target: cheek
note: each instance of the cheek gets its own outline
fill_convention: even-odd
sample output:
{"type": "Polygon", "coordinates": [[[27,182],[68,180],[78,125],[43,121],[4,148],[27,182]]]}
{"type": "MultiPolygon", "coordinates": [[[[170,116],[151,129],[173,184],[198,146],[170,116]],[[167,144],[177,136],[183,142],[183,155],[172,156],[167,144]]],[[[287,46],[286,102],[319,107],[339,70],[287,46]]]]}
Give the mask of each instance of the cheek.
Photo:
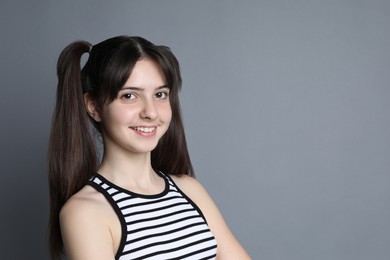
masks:
{"type": "Polygon", "coordinates": [[[103,115],[103,123],[107,125],[111,125],[116,124],[126,123],[131,119],[134,117],[134,111],[127,109],[123,109],[118,108],[114,109],[106,110],[104,114],[103,115]]]}

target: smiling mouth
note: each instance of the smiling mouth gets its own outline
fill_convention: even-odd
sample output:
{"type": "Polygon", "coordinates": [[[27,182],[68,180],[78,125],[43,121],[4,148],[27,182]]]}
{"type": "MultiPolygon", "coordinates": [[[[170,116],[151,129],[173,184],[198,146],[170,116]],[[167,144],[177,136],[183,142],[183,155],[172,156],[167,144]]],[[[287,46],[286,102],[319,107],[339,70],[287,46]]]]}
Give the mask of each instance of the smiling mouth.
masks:
{"type": "Polygon", "coordinates": [[[133,129],[137,131],[143,132],[145,133],[149,133],[153,132],[156,128],[157,127],[130,127],[133,129]]]}

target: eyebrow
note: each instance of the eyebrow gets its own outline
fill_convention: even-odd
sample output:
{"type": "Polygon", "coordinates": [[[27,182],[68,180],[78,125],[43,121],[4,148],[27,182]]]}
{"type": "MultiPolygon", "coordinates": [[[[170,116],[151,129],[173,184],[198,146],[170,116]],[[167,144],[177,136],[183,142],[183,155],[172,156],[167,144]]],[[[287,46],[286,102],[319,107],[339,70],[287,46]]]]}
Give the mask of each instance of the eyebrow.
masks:
{"type": "MultiPolygon", "coordinates": [[[[119,91],[126,90],[133,90],[140,91],[144,91],[144,89],[142,88],[130,86],[126,86],[124,87],[119,91]]],[[[162,85],[164,86],[157,87],[156,90],[157,90],[168,88],[168,89],[170,88],[166,85],[162,85]]]]}

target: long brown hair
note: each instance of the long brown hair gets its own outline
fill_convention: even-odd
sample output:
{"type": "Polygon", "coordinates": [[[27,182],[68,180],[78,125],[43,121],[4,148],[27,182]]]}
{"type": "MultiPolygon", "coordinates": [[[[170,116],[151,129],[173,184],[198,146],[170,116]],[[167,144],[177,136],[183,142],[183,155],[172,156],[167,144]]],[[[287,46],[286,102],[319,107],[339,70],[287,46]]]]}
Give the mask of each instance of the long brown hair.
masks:
{"type": "Polygon", "coordinates": [[[56,103],[53,115],[48,154],[48,161],[50,200],[49,241],[50,252],[52,259],[59,259],[63,253],[63,244],[59,221],[59,213],[65,202],[85,185],[98,168],[99,162],[95,145],[92,124],[98,132],[101,132],[100,125],[89,116],[84,105],[83,96],[86,92],[93,99],[100,108],[113,101],[129,77],[136,62],[143,58],[151,59],[159,66],[165,77],[167,85],[170,89],[170,101],[172,112],[172,120],[167,131],[151,154],[153,168],[170,174],[177,175],[186,174],[194,177],[193,170],[187,147],[182,119],[178,93],[182,82],[180,72],[179,63],[168,47],[155,45],[140,37],[118,36],[104,41],[93,46],[89,42],[79,41],[70,44],[60,54],[57,65],[57,73],[58,81],[56,103]],[[89,53],[88,59],[82,70],[80,64],[81,58],[85,53],[89,53]]]}

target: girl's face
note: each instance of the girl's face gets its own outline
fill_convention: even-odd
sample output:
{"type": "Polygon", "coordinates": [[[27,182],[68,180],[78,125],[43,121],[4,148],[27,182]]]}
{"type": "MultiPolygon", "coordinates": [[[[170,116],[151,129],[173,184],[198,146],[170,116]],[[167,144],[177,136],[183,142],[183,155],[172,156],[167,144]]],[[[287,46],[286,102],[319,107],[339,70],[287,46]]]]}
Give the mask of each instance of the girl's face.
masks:
{"type": "Polygon", "coordinates": [[[95,120],[100,121],[102,128],[103,138],[106,151],[114,150],[135,153],[145,153],[150,152],[156,147],[159,140],[165,133],[169,126],[171,120],[172,114],[169,97],[170,90],[166,85],[165,78],[159,68],[153,61],[146,59],[140,59],[135,65],[129,78],[122,88],[118,93],[117,98],[109,104],[104,106],[95,120]]]}

